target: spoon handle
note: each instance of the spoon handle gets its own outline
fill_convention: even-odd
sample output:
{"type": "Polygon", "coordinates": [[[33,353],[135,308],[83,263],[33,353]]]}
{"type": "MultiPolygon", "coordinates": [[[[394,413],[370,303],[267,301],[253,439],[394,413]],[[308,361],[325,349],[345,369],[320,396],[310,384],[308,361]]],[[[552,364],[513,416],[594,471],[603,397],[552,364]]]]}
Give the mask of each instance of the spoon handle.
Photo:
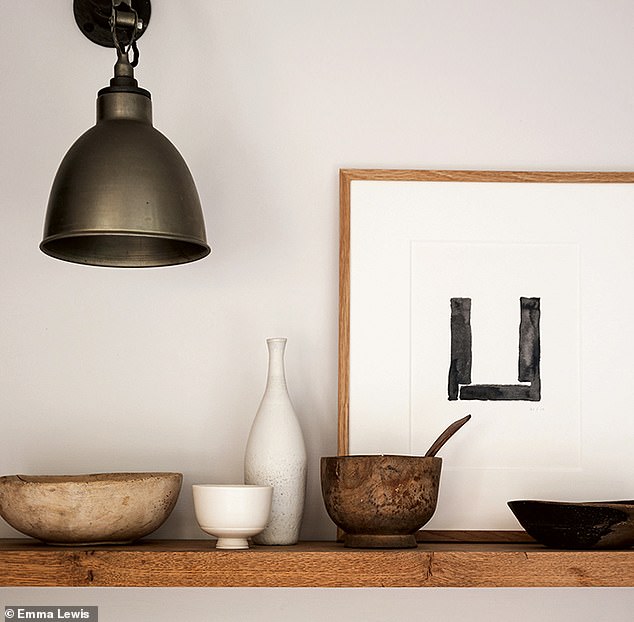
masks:
{"type": "Polygon", "coordinates": [[[426,453],[424,457],[433,457],[448,440],[471,418],[470,414],[456,421],[449,425],[445,431],[439,436],[426,453]]]}

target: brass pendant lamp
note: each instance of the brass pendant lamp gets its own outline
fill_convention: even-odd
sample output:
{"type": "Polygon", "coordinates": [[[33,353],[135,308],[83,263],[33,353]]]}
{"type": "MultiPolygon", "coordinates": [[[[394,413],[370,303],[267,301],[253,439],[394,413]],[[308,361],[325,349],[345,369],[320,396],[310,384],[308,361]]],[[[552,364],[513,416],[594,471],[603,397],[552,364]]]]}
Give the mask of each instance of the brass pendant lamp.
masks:
{"type": "Polygon", "coordinates": [[[152,108],[150,92],[138,86],[133,69],[138,60],[137,41],[147,28],[150,16],[150,0],[74,0],[75,19],[82,32],[92,41],[104,46],[116,48],[117,58],[110,86],[100,90],[97,99],[97,123],[73,144],[63,160],[55,177],[49,198],[41,250],[52,257],[81,264],[116,267],[148,267],[181,264],[201,259],[212,251],[207,243],[203,215],[197,190],[187,165],[172,143],[152,126],[152,108]],[[133,51],[133,62],[129,60],[129,51],[133,51]]]}

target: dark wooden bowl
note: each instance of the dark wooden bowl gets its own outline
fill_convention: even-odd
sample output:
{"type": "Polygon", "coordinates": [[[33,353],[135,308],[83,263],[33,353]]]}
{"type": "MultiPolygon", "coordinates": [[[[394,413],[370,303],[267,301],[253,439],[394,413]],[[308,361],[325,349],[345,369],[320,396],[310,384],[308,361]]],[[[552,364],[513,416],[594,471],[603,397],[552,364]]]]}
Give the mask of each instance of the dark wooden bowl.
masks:
{"type": "Polygon", "coordinates": [[[528,534],[547,547],[563,549],[624,548],[634,546],[634,501],[582,502],[561,502],[534,500],[516,500],[508,502],[509,507],[528,534]]]}
{"type": "Polygon", "coordinates": [[[344,541],[345,546],[363,548],[411,548],[417,546],[414,534],[430,520],[436,508],[442,462],[441,458],[395,455],[361,455],[355,456],[321,457],[321,476],[322,494],[327,511],[332,520],[345,532],[344,541]]]}

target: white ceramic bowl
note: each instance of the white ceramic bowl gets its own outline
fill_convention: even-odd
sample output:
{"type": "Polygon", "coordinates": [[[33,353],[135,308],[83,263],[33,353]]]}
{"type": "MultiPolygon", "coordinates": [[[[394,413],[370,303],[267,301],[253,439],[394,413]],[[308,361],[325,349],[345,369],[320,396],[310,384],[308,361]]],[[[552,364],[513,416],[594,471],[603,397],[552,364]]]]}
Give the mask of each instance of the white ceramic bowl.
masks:
{"type": "Polygon", "coordinates": [[[192,488],[196,520],[203,531],[218,538],[215,548],[224,549],[245,549],[249,548],[247,539],[263,531],[269,521],[273,488],[270,486],[242,485],[194,484],[192,488]]]}

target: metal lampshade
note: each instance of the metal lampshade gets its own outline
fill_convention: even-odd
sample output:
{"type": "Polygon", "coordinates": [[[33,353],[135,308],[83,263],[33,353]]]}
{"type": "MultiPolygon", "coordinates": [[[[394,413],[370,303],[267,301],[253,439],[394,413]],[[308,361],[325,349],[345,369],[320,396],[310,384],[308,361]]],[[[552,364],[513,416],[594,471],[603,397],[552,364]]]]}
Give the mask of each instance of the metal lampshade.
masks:
{"type": "Polygon", "coordinates": [[[126,53],[120,52],[110,86],[99,91],[97,101],[97,123],[74,143],[64,158],[55,177],[49,198],[41,250],[52,257],[76,263],[116,267],[147,267],[180,264],[201,259],[210,253],[199,196],[187,165],[173,144],[152,126],[152,107],[150,93],[138,87],[126,53]]]}

